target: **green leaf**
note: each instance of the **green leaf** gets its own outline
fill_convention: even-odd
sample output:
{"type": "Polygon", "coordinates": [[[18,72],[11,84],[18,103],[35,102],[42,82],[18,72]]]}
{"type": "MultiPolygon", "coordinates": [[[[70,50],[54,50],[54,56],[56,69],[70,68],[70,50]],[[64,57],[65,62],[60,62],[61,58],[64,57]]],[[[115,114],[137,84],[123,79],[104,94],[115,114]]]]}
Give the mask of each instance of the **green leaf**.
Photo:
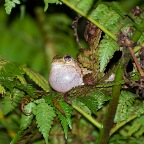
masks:
{"type": "Polygon", "coordinates": [[[62,126],[64,131],[65,137],[66,140],[68,136],[68,127],[67,118],[62,114],[58,111],[57,112],[59,120],[60,118],[61,124],[62,126]]]}
{"type": "Polygon", "coordinates": [[[62,99],[61,99],[56,102],[58,102],[57,106],[58,105],[59,108],[60,106],[60,110],[61,108],[64,114],[61,113],[59,109],[57,110],[58,118],[60,119],[61,123],[62,126],[64,131],[65,137],[67,140],[68,130],[68,125],[71,130],[72,126],[71,115],[73,110],[72,106],[68,104],[62,99]]]}
{"type": "Polygon", "coordinates": [[[5,5],[4,3],[5,9],[7,14],[10,14],[12,9],[13,8],[17,5],[15,4],[20,4],[20,1],[18,0],[5,0],[5,5]]]}
{"type": "Polygon", "coordinates": [[[44,6],[44,10],[45,12],[48,8],[48,4],[50,3],[53,3],[60,4],[60,1],[58,0],[44,0],[45,8],[44,6]]]}
{"type": "Polygon", "coordinates": [[[120,5],[118,2],[112,1],[114,2],[105,2],[103,3],[110,7],[114,10],[120,15],[124,18],[125,14],[126,16],[127,14],[124,10],[120,5]]]}
{"type": "Polygon", "coordinates": [[[1,84],[0,86],[0,94],[2,94],[6,93],[5,89],[1,84]]]}
{"type": "Polygon", "coordinates": [[[52,107],[47,104],[44,100],[40,100],[42,101],[39,101],[37,106],[36,107],[34,114],[36,115],[36,120],[37,126],[39,129],[39,130],[42,134],[45,140],[46,144],[48,144],[48,140],[49,132],[53,123],[53,120],[56,115],[55,116],[55,112],[52,107]]]}
{"type": "Polygon", "coordinates": [[[45,94],[43,98],[44,98],[47,103],[51,105],[52,104],[53,104],[54,97],[55,98],[61,96],[61,94],[53,92],[51,92],[47,93],[46,96],[45,94]]]}
{"type": "Polygon", "coordinates": [[[19,103],[21,103],[21,100],[24,96],[24,92],[21,91],[17,89],[13,89],[13,92],[12,93],[8,92],[6,94],[2,100],[2,107],[4,114],[7,114],[11,111],[16,108],[19,103]]]}
{"type": "Polygon", "coordinates": [[[117,110],[114,121],[117,122],[118,122],[128,119],[131,114],[134,110],[134,101],[136,97],[136,95],[128,91],[121,91],[121,95],[120,96],[118,105],[117,110]]]}
{"type": "Polygon", "coordinates": [[[94,0],[69,0],[70,3],[79,9],[80,9],[86,14],[88,11],[92,6],[94,0]]]}
{"type": "Polygon", "coordinates": [[[11,62],[5,59],[0,58],[0,69],[7,63],[11,62]]]}
{"type": "Polygon", "coordinates": [[[98,110],[102,107],[106,100],[107,101],[111,99],[111,97],[105,95],[100,91],[96,89],[97,90],[95,90],[90,93],[86,95],[88,96],[82,97],[78,97],[77,100],[82,102],[83,103],[94,113],[98,112],[96,111],[98,110]]]}
{"type": "Polygon", "coordinates": [[[19,82],[16,86],[17,88],[24,91],[30,96],[34,97],[35,95],[35,90],[36,92],[35,87],[34,89],[31,85],[27,84],[19,84],[19,82]]]}
{"type": "Polygon", "coordinates": [[[144,101],[143,103],[138,105],[137,111],[135,113],[139,118],[143,113],[144,115],[144,101]]]}
{"type": "Polygon", "coordinates": [[[72,103],[80,108],[84,111],[89,115],[91,115],[91,111],[85,104],[80,101],[77,101],[75,98],[74,100],[73,98],[72,103]]]}
{"type": "Polygon", "coordinates": [[[12,79],[18,77],[16,76],[21,76],[25,73],[24,72],[21,66],[19,66],[16,64],[12,62],[8,62],[7,64],[6,62],[0,70],[0,78],[2,79],[3,78],[7,78],[12,79]]]}
{"type": "Polygon", "coordinates": [[[35,72],[32,70],[26,67],[23,67],[24,70],[29,77],[39,86],[44,90],[47,92],[49,91],[49,87],[48,82],[43,76],[36,72],[35,72]]]}
{"type": "Polygon", "coordinates": [[[72,129],[72,126],[71,115],[73,111],[73,107],[65,102],[62,98],[59,102],[60,107],[61,107],[64,112],[67,119],[67,123],[68,123],[70,129],[72,129]]]}
{"type": "Polygon", "coordinates": [[[107,35],[105,35],[102,40],[99,46],[99,52],[98,50],[99,54],[100,68],[100,72],[103,72],[105,69],[109,61],[112,57],[115,51],[117,50],[118,46],[116,42],[111,38],[107,35]]]}
{"type": "Polygon", "coordinates": [[[34,107],[35,109],[36,105],[36,104],[32,102],[28,103],[24,108],[24,110],[26,113],[30,113],[27,115],[22,114],[20,121],[20,128],[22,129],[26,129],[31,123],[33,118],[33,114],[32,111],[34,107]]]}

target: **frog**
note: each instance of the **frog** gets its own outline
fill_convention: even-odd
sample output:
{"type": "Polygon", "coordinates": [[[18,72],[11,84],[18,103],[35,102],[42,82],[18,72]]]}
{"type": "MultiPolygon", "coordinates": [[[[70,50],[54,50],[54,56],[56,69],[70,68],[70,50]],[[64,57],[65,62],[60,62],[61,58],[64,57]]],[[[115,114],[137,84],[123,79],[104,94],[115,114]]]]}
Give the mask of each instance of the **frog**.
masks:
{"type": "Polygon", "coordinates": [[[67,54],[66,53],[63,57],[57,56],[54,57],[52,61],[51,66],[49,77],[49,81],[50,85],[55,91],[65,93],[75,87],[79,86],[84,85],[83,78],[84,74],[89,72],[84,72],[84,71],[77,60],[72,57],[71,55],[67,54]]]}

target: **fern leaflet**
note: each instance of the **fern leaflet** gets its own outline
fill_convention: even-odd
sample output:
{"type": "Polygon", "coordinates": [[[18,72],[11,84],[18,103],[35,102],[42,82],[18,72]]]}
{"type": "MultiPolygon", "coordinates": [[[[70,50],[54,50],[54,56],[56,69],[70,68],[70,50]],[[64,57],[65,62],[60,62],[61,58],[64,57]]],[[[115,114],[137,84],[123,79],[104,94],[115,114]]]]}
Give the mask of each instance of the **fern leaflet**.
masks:
{"type": "Polygon", "coordinates": [[[5,89],[1,84],[0,86],[0,94],[5,94],[6,93],[5,89]]]}
{"type": "Polygon", "coordinates": [[[45,12],[48,8],[48,4],[51,3],[61,4],[62,3],[58,0],[44,0],[45,8],[44,6],[44,10],[45,12]]]}
{"type": "Polygon", "coordinates": [[[17,76],[21,76],[25,73],[24,72],[21,67],[22,66],[19,66],[12,62],[8,62],[7,64],[6,62],[0,70],[0,76],[2,80],[2,78],[6,78],[6,77],[10,79],[11,81],[13,78],[17,78],[17,76]]]}
{"type": "Polygon", "coordinates": [[[93,2],[93,0],[72,0],[68,1],[71,2],[69,3],[80,9],[86,14],[92,6],[93,2]]]}
{"type": "Polygon", "coordinates": [[[17,107],[17,106],[21,101],[21,100],[24,96],[24,92],[21,91],[17,89],[13,89],[12,93],[8,92],[6,94],[2,100],[2,106],[4,114],[7,114],[11,111],[16,107],[17,107]]]}
{"type": "Polygon", "coordinates": [[[74,100],[73,98],[72,103],[80,108],[84,111],[89,115],[91,115],[91,110],[83,103],[82,102],[75,99],[74,100]]]}
{"type": "Polygon", "coordinates": [[[38,73],[37,73],[30,69],[26,67],[23,67],[23,69],[30,78],[39,86],[44,90],[47,92],[48,92],[49,88],[48,81],[42,76],[38,73]]]}
{"type": "Polygon", "coordinates": [[[27,115],[22,114],[20,121],[20,127],[21,129],[25,129],[31,124],[33,117],[32,111],[34,107],[35,109],[36,104],[32,102],[29,103],[24,107],[24,111],[29,114],[27,115]]]}
{"type": "Polygon", "coordinates": [[[93,91],[86,96],[84,97],[78,97],[77,100],[82,102],[83,103],[94,113],[96,113],[98,109],[99,109],[103,106],[104,102],[110,100],[110,97],[105,95],[100,91],[99,90],[95,90],[93,91]]]}
{"type": "Polygon", "coordinates": [[[68,104],[62,99],[59,101],[60,108],[61,107],[65,114],[67,122],[70,128],[71,129],[72,129],[72,125],[71,116],[73,110],[72,106],[71,106],[68,104]]]}
{"type": "Polygon", "coordinates": [[[15,4],[20,4],[20,0],[5,0],[5,6],[4,4],[7,15],[8,14],[10,14],[12,9],[13,8],[17,5],[15,4]]]}
{"type": "Polygon", "coordinates": [[[58,111],[57,112],[59,120],[60,118],[61,124],[62,126],[64,131],[65,137],[66,140],[68,136],[68,127],[67,118],[62,114],[58,111]]]}
{"type": "Polygon", "coordinates": [[[136,95],[128,91],[121,91],[121,95],[120,96],[118,105],[116,115],[115,114],[115,119],[114,121],[118,123],[119,122],[127,119],[131,114],[134,109],[133,104],[136,97],[136,95]]]}
{"type": "Polygon", "coordinates": [[[47,104],[44,99],[39,100],[41,101],[37,101],[38,105],[36,106],[34,114],[36,115],[36,120],[37,126],[39,129],[39,130],[42,134],[45,140],[46,144],[48,144],[48,140],[49,132],[53,123],[53,120],[56,115],[55,116],[55,112],[52,107],[47,104]]]}
{"type": "Polygon", "coordinates": [[[100,68],[100,72],[103,72],[104,71],[107,64],[112,57],[115,51],[117,50],[118,46],[116,42],[111,38],[107,35],[105,35],[102,40],[99,46],[99,52],[98,50],[99,54],[100,68]]]}

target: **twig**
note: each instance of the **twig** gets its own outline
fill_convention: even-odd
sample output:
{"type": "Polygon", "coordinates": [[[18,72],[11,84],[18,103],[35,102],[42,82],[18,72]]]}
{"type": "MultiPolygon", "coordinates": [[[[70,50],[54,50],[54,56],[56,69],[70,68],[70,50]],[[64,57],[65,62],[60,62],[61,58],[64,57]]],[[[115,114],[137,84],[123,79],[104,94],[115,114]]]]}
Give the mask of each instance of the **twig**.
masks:
{"type": "Polygon", "coordinates": [[[135,55],[134,54],[133,49],[130,47],[128,47],[129,50],[133,58],[139,72],[141,76],[144,76],[144,73],[140,66],[140,65],[135,55]]]}

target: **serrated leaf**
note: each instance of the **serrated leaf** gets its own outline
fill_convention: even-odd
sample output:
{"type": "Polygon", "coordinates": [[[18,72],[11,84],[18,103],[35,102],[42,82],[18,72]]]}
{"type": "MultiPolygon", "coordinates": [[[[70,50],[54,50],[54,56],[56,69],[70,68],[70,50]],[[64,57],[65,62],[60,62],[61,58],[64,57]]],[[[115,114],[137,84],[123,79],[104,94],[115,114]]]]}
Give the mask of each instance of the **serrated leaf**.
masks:
{"type": "Polygon", "coordinates": [[[20,121],[20,128],[22,129],[26,129],[31,123],[33,118],[33,114],[32,111],[34,107],[35,109],[36,105],[36,104],[32,102],[28,103],[24,108],[24,110],[26,113],[30,113],[28,115],[22,114],[20,121]]]}
{"type": "Polygon", "coordinates": [[[65,137],[66,140],[68,136],[68,127],[67,118],[62,114],[58,111],[57,112],[59,120],[60,118],[61,124],[62,126],[64,131],[65,137]]]}
{"type": "Polygon", "coordinates": [[[73,98],[72,103],[80,108],[84,111],[89,115],[91,115],[91,111],[85,104],[80,101],[77,101],[75,98],[74,100],[73,98]]]}
{"type": "Polygon", "coordinates": [[[112,57],[115,51],[117,50],[118,46],[116,42],[111,38],[107,35],[105,35],[101,42],[99,46],[99,52],[98,50],[99,55],[100,67],[100,72],[103,72],[105,69],[109,61],[112,57]]]}
{"type": "Polygon", "coordinates": [[[48,104],[52,104],[54,99],[55,98],[61,96],[61,94],[53,92],[51,92],[45,95],[43,96],[45,97],[43,97],[48,104]]]}
{"type": "Polygon", "coordinates": [[[111,99],[112,98],[108,96],[103,94],[102,92],[96,89],[97,90],[95,90],[90,93],[86,95],[88,96],[82,97],[78,97],[77,100],[82,102],[83,103],[94,113],[98,112],[96,111],[98,110],[102,107],[106,100],[107,101],[111,99]]]}
{"type": "Polygon", "coordinates": [[[61,123],[62,126],[64,130],[65,137],[67,140],[68,130],[68,125],[71,130],[72,126],[71,116],[73,108],[62,99],[57,99],[59,100],[55,100],[55,104],[54,105],[58,110],[57,109],[58,118],[60,119],[61,123]]]}
{"type": "Polygon", "coordinates": [[[6,93],[5,89],[1,84],[0,86],[0,94],[2,94],[6,93]]]}
{"type": "Polygon", "coordinates": [[[10,14],[12,9],[13,8],[17,5],[15,4],[20,4],[20,1],[18,0],[5,0],[5,5],[4,3],[5,9],[7,14],[10,14]]]}
{"type": "Polygon", "coordinates": [[[92,7],[93,1],[94,0],[77,0],[79,1],[75,0],[70,0],[70,3],[73,3],[75,6],[76,7],[80,9],[86,14],[91,7],[92,7]]]}
{"type": "Polygon", "coordinates": [[[115,121],[114,119],[115,122],[119,122],[127,119],[131,114],[134,109],[133,104],[136,97],[136,95],[128,91],[121,91],[121,93],[119,99],[117,110],[115,117],[115,121]]]}
{"type": "Polygon", "coordinates": [[[72,125],[71,116],[73,110],[72,106],[68,104],[62,99],[59,101],[60,108],[61,107],[64,112],[67,119],[67,123],[68,123],[70,129],[72,129],[72,125]]]}
{"type": "Polygon", "coordinates": [[[37,126],[39,129],[39,130],[42,134],[45,140],[46,144],[48,144],[48,140],[49,132],[53,123],[53,120],[55,116],[55,112],[52,107],[48,105],[45,101],[40,102],[42,103],[38,103],[38,105],[36,107],[35,113],[34,113],[36,116],[36,120],[37,126]]]}
{"type": "Polygon", "coordinates": [[[35,95],[35,90],[36,92],[35,87],[34,89],[31,85],[27,84],[18,84],[15,86],[19,89],[23,90],[24,91],[30,96],[34,97],[35,95]]]}
{"type": "Polygon", "coordinates": [[[141,105],[140,103],[139,105],[136,112],[135,113],[139,118],[140,116],[140,115],[144,114],[144,101],[141,105]]]}
{"type": "Polygon", "coordinates": [[[10,62],[10,61],[0,58],[0,70],[6,63],[10,62]]]}
{"type": "Polygon", "coordinates": [[[17,89],[13,89],[13,92],[12,93],[8,92],[6,94],[2,100],[2,105],[3,113],[6,114],[7,114],[15,108],[16,108],[19,103],[21,103],[21,100],[24,96],[24,92],[21,91],[17,89]]]}
{"type": "Polygon", "coordinates": [[[29,77],[39,86],[44,90],[47,92],[49,91],[49,87],[48,82],[43,76],[36,72],[35,72],[32,70],[26,67],[23,67],[24,70],[29,77]]]}
{"type": "Polygon", "coordinates": [[[4,78],[7,77],[12,79],[13,78],[18,77],[16,76],[21,76],[25,73],[24,72],[21,67],[22,66],[19,66],[12,62],[7,62],[9,63],[4,64],[2,68],[0,70],[0,75],[1,79],[3,76],[4,78]]]}
{"type": "Polygon", "coordinates": [[[126,16],[127,14],[123,9],[118,2],[112,1],[114,2],[104,2],[105,4],[109,6],[114,10],[120,15],[124,18],[125,14],[126,16]]]}
{"type": "Polygon", "coordinates": [[[45,12],[48,8],[48,4],[51,3],[56,3],[56,4],[60,3],[59,0],[44,0],[45,8],[44,6],[44,10],[45,12]]]}

